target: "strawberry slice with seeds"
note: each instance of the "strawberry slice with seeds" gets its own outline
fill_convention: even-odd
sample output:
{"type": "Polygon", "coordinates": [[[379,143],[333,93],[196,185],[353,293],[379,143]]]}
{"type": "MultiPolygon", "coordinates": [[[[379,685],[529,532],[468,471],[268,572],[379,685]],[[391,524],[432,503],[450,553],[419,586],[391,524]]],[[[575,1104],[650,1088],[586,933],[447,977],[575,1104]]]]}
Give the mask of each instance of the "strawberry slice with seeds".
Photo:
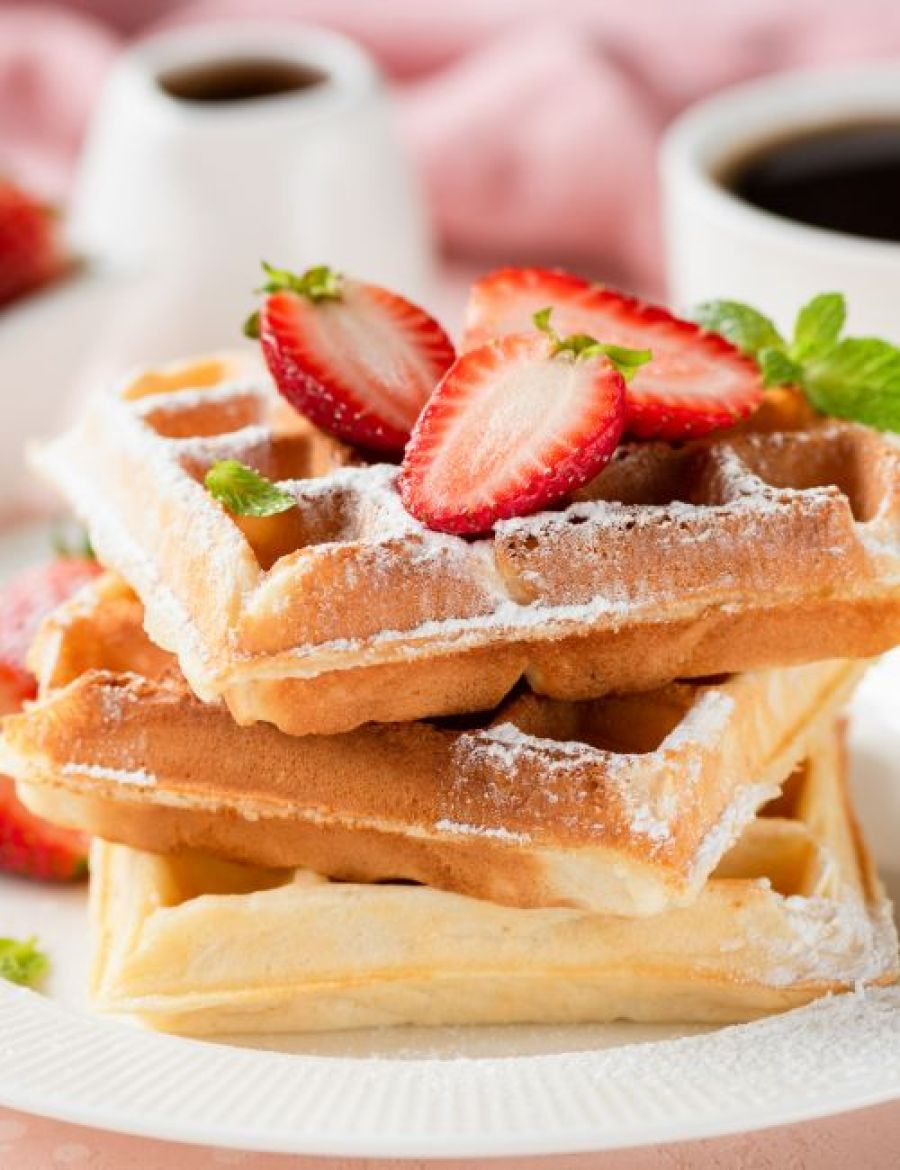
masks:
{"type": "Polygon", "coordinates": [[[467,312],[463,349],[475,348],[491,338],[526,331],[536,310],[551,304],[561,332],[586,333],[621,346],[651,349],[654,359],[636,373],[628,386],[626,432],[641,438],[684,439],[729,426],[750,415],[763,399],[763,384],[757,365],[718,334],[710,333],[660,307],[646,304],[629,296],[556,270],[505,268],[487,276],[474,285],[467,312]]]}
{"type": "Polygon", "coordinates": [[[549,305],[554,307],[555,319],[559,329],[570,332],[590,332],[585,326],[596,287],[582,278],[560,270],[549,269],[508,267],[494,271],[476,281],[471,288],[465,315],[462,349],[466,351],[508,334],[527,332],[533,328],[534,313],[549,305]]]}
{"type": "MultiPolygon", "coordinates": [[[[0,590],[0,715],[14,712],[36,695],[36,680],[27,667],[27,652],[41,622],[50,612],[100,572],[97,562],[87,557],[60,557],[46,564],[26,570],[0,590]]],[[[13,781],[0,775],[0,870],[40,879],[65,880],[82,876],[86,871],[87,841],[83,834],[47,823],[27,810],[17,798],[13,781]]]]}
{"type": "Polygon", "coordinates": [[[55,217],[31,195],[7,180],[0,180],[0,307],[46,283],[61,274],[66,265],[59,241],[55,217]]]}
{"type": "Polygon", "coordinates": [[[321,429],[353,445],[389,455],[401,455],[420,411],[455,357],[454,345],[434,318],[404,298],[381,287],[345,278],[326,267],[313,268],[300,276],[264,265],[268,278],[261,291],[269,294],[260,312],[251,317],[244,330],[251,336],[259,336],[269,368],[282,396],[321,429]]]}
{"type": "Polygon", "coordinates": [[[625,416],[625,375],[648,359],[650,355],[602,345],[584,334],[560,339],[549,326],[549,311],[535,314],[539,332],[510,335],[461,355],[445,376],[417,422],[400,471],[400,492],[407,510],[432,529],[459,534],[485,534],[500,519],[533,513],[564,498],[598,474],[611,456],[621,437],[625,416]]]}

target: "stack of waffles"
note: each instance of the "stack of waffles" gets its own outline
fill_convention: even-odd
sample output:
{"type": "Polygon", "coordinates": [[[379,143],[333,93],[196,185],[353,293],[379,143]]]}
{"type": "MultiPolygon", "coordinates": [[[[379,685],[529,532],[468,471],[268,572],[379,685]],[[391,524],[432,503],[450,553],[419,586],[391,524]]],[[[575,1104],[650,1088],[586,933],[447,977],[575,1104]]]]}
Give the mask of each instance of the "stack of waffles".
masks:
{"type": "Polygon", "coordinates": [[[847,785],[840,715],[871,657],[900,642],[900,448],[867,427],[816,418],[789,392],[774,392],[747,424],[694,442],[623,444],[605,470],[560,510],[499,522],[491,535],[469,540],[428,530],[402,507],[393,466],[365,462],[289,410],[253,359],[229,353],[144,373],[94,400],[74,430],[36,452],[37,465],[84,520],[105,573],[48,619],[31,652],[40,698],[4,723],[3,762],[32,811],[92,834],[93,1000],[173,1032],[204,1033],[415,1024],[590,1021],[738,1021],[798,1005],[820,994],[895,978],[898,951],[891,914],[854,818],[847,785]],[[234,516],[204,489],[205,473],[221,459],[237,459],[274,481],[297,505],[269,517],[234,516]]]}

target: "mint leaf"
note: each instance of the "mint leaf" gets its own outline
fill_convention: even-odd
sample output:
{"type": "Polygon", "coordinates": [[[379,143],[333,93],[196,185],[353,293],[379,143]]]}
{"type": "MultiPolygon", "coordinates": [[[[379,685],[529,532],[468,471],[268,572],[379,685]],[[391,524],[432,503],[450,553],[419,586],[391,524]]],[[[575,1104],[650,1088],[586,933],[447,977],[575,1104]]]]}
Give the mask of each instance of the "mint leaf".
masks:
{"type": "Polygon", "coordinates": [[[10,938],[0,938],[0,977],[21,986],[34,987],[39,984],[49,969],[49,961],[46,955],[38,949],[34,938],[22,941],[10,938]]]}
{"type": "Polygon", "coordinates": [[[706,330],[719,333],[744,353],[754,357],[763,349],[784,349],[786,344],[771,320],[751,307],[736,301],[726,300],[712,300],[698,305],[692,315],[694,320],[706,330]]]}
{"type": "Polygon", "coordinates": [[[900,431],[900,349],[885,340],[870,338],[847,338],[835,345],[822,356],[808,362],[804,369],[804,388],[812,404],[823,413],[864,423],[881,430],[900,431]]]}
{"type": "Polygon", "coordinates": [[[822,354],[835,345],[845,324],[846,314],[845,300],[841,293],[824,293],[818,295],[808,302],[799,312],[795,323],[793,340],[790,351],[793,359],[799,363],[817,354],[822,354]]]}
{"type": "Polygon", "coordinates": [[[596,343],[596,351],[604,354],[622,375],[626,382],[630,380],[636,371],[652,360],[652,351],[648,349],[636,349],[604,343],[596,343]]]}
{"type": "Polygon", "coordinates": [[[258,340],[260,337],[260,313],[258,310],[249,315],[245,321],[243,327],[243,335],[252,340],[258,340]]]}
{"type": "Polygon", "coordinates": [[[776,348],[764,348],[755,356],[763,376],[763,382],[766,387],[797,384],[802,376],[802,368],[781,350],[776,348]]]}
{"type": "Polygon", "coordinates": [[[572,334],[564,338],[560,337],[551,324],[552,306],[534,312],[532,319],[536,328],[547,335],[553,343],[552,356],[565,352],[572,353],[576,359],[605,355],[626,380],[630,379],[639,368],[651,360],[652,352],[648,349],[634,349],[627,347],[603,343],[589,334],[572,334]]]}
{"type": "Polygon", "coordinates": [[[866,424],[875,428],[900,432],[900,348],[879,338],[840,338],[846,319],[845,299],[841,293],[823,293],[811,299],[798,313],[791,344],[785,343],[769,319],[748,306],[732,301],[710,301],[695,310],[695,320],[708,329],[720,333],[758,362],[765,386],[794,385],[801,387],[812,405],[821,413],[866,424]]]}
{"type": "Polygon", "coordinates": [[[559,341],[559,335],[556,333],[551,324],[551,318],[553,311],[553,306],[547,306],[533,313],[533,323],[538,330],[548,335],[552,340],[559,341]]]}
{"type": "Polygon", "coordinates": [[[262,517],[268,517],[288,510],[296,505],[295,499],[256,471],[236,460],[222,460],[213,465],[207,472],[204,482],[206,488],[213,497],[235,515],[262,517]]]}

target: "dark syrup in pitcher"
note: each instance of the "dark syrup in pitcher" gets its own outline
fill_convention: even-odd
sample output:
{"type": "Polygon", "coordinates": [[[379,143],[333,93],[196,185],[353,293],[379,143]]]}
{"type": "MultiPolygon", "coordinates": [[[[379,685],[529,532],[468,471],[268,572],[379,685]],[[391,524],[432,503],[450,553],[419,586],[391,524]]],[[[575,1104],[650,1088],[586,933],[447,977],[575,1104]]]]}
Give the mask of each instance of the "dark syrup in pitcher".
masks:
{"type": "Polygon", "coordinates": [[[208,104],[237,102],[286,95],[314,88],[327,80],[326,74],[314,67],[291,61],[272,58],[248,58],[227,59],[181,66],[165,72],[159,79],[159,86],[169,95],[184,101],[208,104]]]}
{"type": "Polygon", "coordinates": [[[722,184],[747,202],[763,210],[807,225],[874,239],[900,242],[900,120],[833,125],[778,139],[747,152],[727,165],[720,177],[722,184]]]}

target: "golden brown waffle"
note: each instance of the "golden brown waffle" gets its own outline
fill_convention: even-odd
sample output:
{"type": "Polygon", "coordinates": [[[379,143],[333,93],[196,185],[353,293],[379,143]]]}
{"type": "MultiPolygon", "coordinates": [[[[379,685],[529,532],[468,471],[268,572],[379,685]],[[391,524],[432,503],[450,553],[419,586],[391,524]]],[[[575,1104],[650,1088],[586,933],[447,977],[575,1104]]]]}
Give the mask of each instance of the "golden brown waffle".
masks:
{"type": "Polygon", "coordinates": [[[497,524],[494,537],[471,541],[427,531],[404,510],[395,487],[396,469],[384,465],[341,469],[312,482],[307,434],[297,445],[297,425],[264,377],[237,368],[237,359],[223,357],[150,372],[94,399],[73,431],[36,452],[35,463],[86,520],[101,561],[121,574],[142,598],[151,637],[176,654],[191,686],[203,699],[224,698],[239,723],[266,720],[293,734],[336,733],[372,720],[388,722],[492,708],[525,676],[536,691],[555,698],[578,699],[657,686],[676,678],[879,653],[900,640],[900,446],[855,424],[812,420],[790,396],[773,397],[754,426],[686,445],[624,445],[608,468],[566,509],[497,524]],[[202,488],[202,476],[215,459],[236,457],[277,479],[298,507],[268,520],[236,521],[202,488]]]}
{"type": "Polygon", "coordinates": [[[822,737],[778,804],[754,821],[692,905],[642,920],[610,917],[576,911],[512,909],[420,886],[336,884],[307,873],[245,868],[194,856],[164,858],[98,842],[93,860],[94,1001],[101,1009],[132,1013],[160,1029],[197,1034],[335,1029],[377,1025],[600,1021],[617,1018],[657,1021],[738,1021],[796,1006],[826,992],[895,979],[898,947],[889,909],[854,823],[846,792],[839,739],[833,730],[822,737]]]}
{"type": "Polygon", "coordinates": [[[195,850],[257,865],[307,868],[352,882],[404,878],[514,906],[570,906],[625,915],[647,914],[694,898],[712,869],[760,804],[774,794],[806,752],[817,725],[832,719],[864,668],[859,662],[836,661],[737,676],[705,684],[671,684],[655,692],[569,704],[527,694],[508,700],[482,721],[370,726],[332,737],[308,736],[302,743],[268,725],[239,728],[223,705],[205,705],[190,694],[172,659],[142,634],[140,602],[119,580],[107,576],[62,607],[42,630],[31,657],[44,697],[23,714],[4,721],[4,766],[19,779],[22,798],[38,814],[113,841],[157,852],[195,850]]]}

